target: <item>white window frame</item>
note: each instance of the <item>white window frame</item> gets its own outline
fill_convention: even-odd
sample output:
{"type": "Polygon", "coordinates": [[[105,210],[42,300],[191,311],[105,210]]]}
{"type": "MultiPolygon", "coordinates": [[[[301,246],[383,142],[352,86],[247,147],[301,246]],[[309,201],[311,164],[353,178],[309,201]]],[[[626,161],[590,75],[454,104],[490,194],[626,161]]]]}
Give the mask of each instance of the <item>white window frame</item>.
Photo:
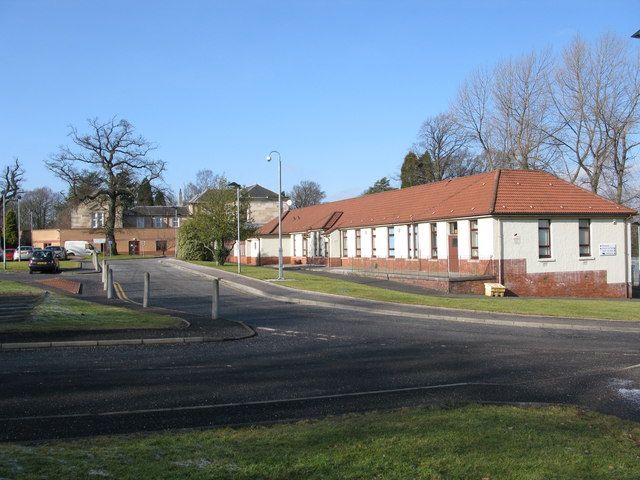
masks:
{"type": "Polygon", "coordinates": [[[95,212],[92,212],[91,221],[91,228],[103,228],[105,223],[105,212],[103,211],[99,211],[95,212]]]}

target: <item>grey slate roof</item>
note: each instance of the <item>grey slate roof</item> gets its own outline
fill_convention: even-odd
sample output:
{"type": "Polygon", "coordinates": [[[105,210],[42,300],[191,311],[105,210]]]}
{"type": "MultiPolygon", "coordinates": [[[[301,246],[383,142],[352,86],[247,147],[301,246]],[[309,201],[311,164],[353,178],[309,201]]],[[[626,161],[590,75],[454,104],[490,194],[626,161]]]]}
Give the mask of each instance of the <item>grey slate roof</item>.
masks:
{"type": "Polygon", "coordinates": [[[136,206],[126,211],[125,215],[148,216],[171,217],[176,216],[176,209],[178,217],[184,217],[189,216],[189,211],[188,207],[176,206],[136,206]]]}
{"type": "MultiPolygon", "coordinates": [[[[247,192],[251,200],[278,200],[278,193],[270,190],[258,184],[255,184],[242,189],[247,192]]],[[[191,199],[190,203],[198,203],[200,200],[209,190],[206,190],[191,199]]],[[[286,200],[287,196],[282,199],[286,200]]]]}

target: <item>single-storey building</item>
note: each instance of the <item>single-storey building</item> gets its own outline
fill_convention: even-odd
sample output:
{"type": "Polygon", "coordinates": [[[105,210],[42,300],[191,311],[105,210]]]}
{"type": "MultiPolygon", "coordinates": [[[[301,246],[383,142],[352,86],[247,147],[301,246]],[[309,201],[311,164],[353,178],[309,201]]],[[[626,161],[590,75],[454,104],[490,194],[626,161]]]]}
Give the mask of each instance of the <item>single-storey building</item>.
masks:
{"type": "MultiPolygon", "coordinates": [[[[630,220],[635,211],[592,193],[546,172],[526,170],[498,170],[496,171],[291,210],[282,215],[285,263],[322,264],[359,274],[384,276],[452,292],[481,293],[485,282],[494,281],[505,285],[511,294],[522,296],[562,296],[623,298],[631,295],[631,247],[630,220]]],[[[253,264],[277,264],[278,222],[276,217],[261,228],[256,238],[248,240],[246,262],[253,264]]]]}

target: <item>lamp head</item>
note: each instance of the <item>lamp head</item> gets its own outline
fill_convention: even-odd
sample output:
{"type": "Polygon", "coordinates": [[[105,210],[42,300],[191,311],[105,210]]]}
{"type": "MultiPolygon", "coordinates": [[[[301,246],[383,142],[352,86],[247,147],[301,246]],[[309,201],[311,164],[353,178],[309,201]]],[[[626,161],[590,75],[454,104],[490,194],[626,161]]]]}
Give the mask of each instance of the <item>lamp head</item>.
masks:
{"type": "Polygon", "coordinates": [[[269,163],[270,162],[272,158],[270,154],[266,157],[266,159],[269,163]]]}

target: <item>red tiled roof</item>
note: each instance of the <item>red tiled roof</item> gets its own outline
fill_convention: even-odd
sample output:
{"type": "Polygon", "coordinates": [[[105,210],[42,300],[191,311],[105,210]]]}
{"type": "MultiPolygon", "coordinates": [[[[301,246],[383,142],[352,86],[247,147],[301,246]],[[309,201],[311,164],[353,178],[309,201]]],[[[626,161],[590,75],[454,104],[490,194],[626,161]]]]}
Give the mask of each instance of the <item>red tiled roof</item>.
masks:
{"type": "MultiPolygon", "coordinates": [[[[289,211],[283,218],[283,234],[313,230],[324,230],[331,231],[336,229],[363,226],[398,224],[489,215],[522,214],[578,214],[601,215],[608,214],[628,216],[637,213],[632,209],[622,206],[545,172],[526,170],[499,170],[492,172],[458,178],[402,189],[378,193],[289,211]]],[[[277,217],[260,229],[259,234],[267,235],[277,232],[277,217]]]]}

